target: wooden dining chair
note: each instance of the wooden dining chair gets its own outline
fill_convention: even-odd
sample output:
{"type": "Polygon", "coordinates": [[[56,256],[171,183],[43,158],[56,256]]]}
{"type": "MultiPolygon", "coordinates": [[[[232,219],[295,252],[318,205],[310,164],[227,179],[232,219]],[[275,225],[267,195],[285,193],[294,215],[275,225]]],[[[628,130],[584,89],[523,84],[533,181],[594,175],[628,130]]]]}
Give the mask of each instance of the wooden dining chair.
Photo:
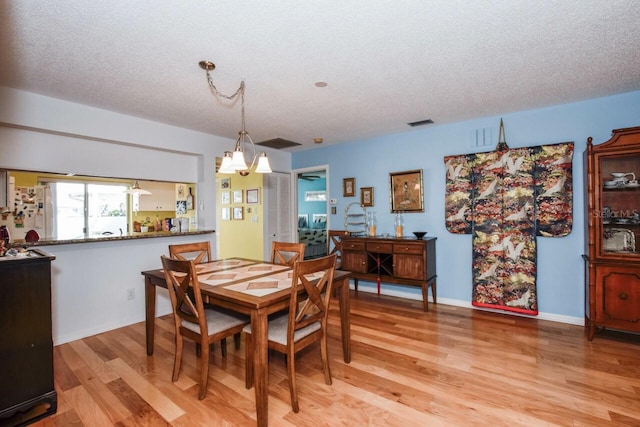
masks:
{"type": "MultiPolygon", "coordinates": [[[[288,313],[269,320],[268,327],[268,347],[286,355],[291,402],[294,413],[299,411],[295,375],[295,354],[311,344],[319,341],[325,381],[328,385],[332,384],[329,362],[327,343],[327,323],[336,259],[336,254],[305,261],[297,261],[294,265],[290,300],[288,313]]],[[[253,343],[250,325],[243,328],[246,338],[245,346],[246,350],[246,387],[250,389],[253,385],[253,343]]]]}
{"type": "Polygon", "coordinates": [[[183,260],[193,260],[197,264],[212,261],[211,248],[209,240],[203,242],[199,242],[183,244],[177,244],[169,245],[169,253],[171,258],[183,260]]]}
{"type": "Polygon", "coordinates": [[[350,233],[345,230],[327,230],[327,255],[336,254],[336,269],[340,269],[341,265],[342,253],[342,238],[350,233]]]}
{"type": "MultiPolygon", "coordinates": [[[[183,244],[177,244],[169,245],[169,253],[171,258],[183,260],[193,260],[195,264],[205,263],[212,260],[210,241],[205,241],[203,242],[199,242],[183,244]]],[[[226,338],[221,340],[221,355],[226,358],[227,352],[226,338]]],[[[240,348],[240,344],[241,334],[234,335],[234,341],[236,350],[240,348]]],[[[201,353],[200,345],[196,342],[196,353],[199,357],[201,353]]],[[[205,308],[209,305],[205,303],[205,308]]]]}
{"type": "Polygon", "coordinates": [[[296,261],[302,261],[304,258],[305,245],[301,243],[280,242],[274,241],[272,243],[271,262],[277,264],[293,266],[296,261]]]}
{"type": "Polygon", "coordinates": [[[191,260],[180,260],[167,257],[163,255],[161,259],[165,277],[172,305],[175,328],[175,351],[172,381],[177,381],[181,367],[183,348],[183,336],[199,344],[201,349],[200,362],[200,381],[199,400],[205,399],[207,390],[209,364],[210,344],[242,331],[243,327],[250,323],[250,319],[242,315],[211,307],[205,309],[195,268],[195,263],[191,260]],[[190,288],[194,292],[188,292],[190,288]]]}

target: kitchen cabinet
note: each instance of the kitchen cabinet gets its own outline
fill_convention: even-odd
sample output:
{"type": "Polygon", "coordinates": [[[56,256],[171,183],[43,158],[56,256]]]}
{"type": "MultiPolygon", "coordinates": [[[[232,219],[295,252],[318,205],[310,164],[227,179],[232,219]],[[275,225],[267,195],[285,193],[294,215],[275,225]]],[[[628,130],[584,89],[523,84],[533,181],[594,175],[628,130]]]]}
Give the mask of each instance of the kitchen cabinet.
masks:
{"type": "Polygon", "coordinates": [[[433,302],[436,303],[436,237],[430,237],[418,240],[414,238],[390,238],[345,236],[342,240],[342,270],[351,271],[356,291],[359,279],[378,283],[378,292],[380,292],[380,283],[395,284],[421,287],[422,291],[424,310],[428,312],[428,288],[431,287],[433,302]]]}
{"type": "Polygon", "coordinates": [[[53,380],[53,354],[51,304],[51,261],[56,258],[40,250],[29,250],[31,256],[17,257],[0,257],[0,323],[0,425],[11,425],[26,424],[54,413],[57,409],[57,397],[53,380]]]}
{"type": "Polygon", "coordinates": [[[176,196],[175,183],[160,182],[152,181],[139,181],[140,187],[151,192],[151,195],[139,195],[139,211],[176,211],[176,196]]]}
{"type": "Polygon", "coordinates": [[[613,130],[612,138],[602,144],[594,145],[592,138],[588,138],[585,154],[587,212],[585,261],[587,265],[586,284],[586,323],[588,340],[592,340],[597,331],[607,328],[636,333],[640,331],[640,186],[636,179],[640,174],[640,127],[613,130]]]}

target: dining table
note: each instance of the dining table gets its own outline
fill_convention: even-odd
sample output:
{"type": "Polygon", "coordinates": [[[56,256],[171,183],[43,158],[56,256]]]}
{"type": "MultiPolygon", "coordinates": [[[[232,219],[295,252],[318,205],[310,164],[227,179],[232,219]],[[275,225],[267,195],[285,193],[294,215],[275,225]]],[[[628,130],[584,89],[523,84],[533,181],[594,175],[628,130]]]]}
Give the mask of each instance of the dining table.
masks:
{"type": "MultiPolygon", "coordinates": [[[[257,426],[262,427],[268,424],[268,315],[287,309],[290,301],[291,283],[293,270],[292,266],[242,258],[229,258],[197,264],[196,269],[204,302],[250,316],[252,334],[254,345],[254,380],[257,426]]],[[[350,329],[350,303],[349,280],[351,273],[347,271],[335,270],[332,288],[337,291],[339,306],[343,357],[346,364],[351,362],[350,329]]],[[[153,355],[156,302],[156,287],[167,288],[163,269],[141,271],[145,281],[146,332],[146,346],[148,355],[153,355]]]]}

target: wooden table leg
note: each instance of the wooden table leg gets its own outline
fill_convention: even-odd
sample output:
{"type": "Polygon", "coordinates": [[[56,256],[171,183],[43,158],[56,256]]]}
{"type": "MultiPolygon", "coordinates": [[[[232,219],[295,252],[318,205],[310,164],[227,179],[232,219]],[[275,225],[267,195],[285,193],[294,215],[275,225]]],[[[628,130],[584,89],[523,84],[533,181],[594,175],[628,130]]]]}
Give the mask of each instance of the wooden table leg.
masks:
{"type": "Polygon", "coordinates": [[[268,364],[267,317],[266,313],[255,309],[251,314],[251,326],[254,350],[254,354],[253,358],[254,364],[254,380],[257,423],[257,427],[266,427],[268,423],[268,364]]]}
{"type": "Polygon", "coordinates": [[[338,293],[341,322],[341,329],[343,349],[343,356],[345,363],[350,363],[351,359],[350,332],[350,301],[349,278],[347,277],[341,279],[339,285],[339,295],[338,293]]]}
{"type": "Polygon", "coordinates": [[[154,331],[156,296],[156,287],[151,282],[150,277],[145,277],[145,288],[146,326],[146,337],[147,355],[152,355],[154,348],[154,331]]]}

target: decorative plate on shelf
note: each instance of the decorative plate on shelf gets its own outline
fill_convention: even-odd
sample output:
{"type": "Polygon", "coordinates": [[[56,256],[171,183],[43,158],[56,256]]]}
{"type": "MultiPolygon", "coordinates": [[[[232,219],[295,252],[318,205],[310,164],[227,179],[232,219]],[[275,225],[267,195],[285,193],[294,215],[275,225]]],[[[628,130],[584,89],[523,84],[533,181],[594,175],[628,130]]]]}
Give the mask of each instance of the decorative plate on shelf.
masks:
{"type": "Polygon", "coordinates": [[[620,228],[608,228],[604,230],[603,249],[604,251],[613,252],[618,252],[635,253],[635,235],[631,230],[620,228]]]}

